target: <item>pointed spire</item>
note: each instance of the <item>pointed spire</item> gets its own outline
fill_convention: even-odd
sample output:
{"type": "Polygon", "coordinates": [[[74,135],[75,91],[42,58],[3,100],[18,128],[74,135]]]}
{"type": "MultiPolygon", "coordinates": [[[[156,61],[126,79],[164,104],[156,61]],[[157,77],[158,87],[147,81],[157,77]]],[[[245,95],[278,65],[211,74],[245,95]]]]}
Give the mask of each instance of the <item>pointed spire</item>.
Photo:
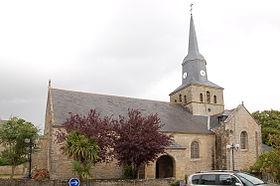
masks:
{"type": "Polygon", "coordinates": [[[189,43],[188,54],[184,60],[184,62],[187,60],[204,60],[204,58],[199,52],[198,44],[196,34],[193,18],[192,13],[191,14],[190,24],[189,37],[189,43]]]}

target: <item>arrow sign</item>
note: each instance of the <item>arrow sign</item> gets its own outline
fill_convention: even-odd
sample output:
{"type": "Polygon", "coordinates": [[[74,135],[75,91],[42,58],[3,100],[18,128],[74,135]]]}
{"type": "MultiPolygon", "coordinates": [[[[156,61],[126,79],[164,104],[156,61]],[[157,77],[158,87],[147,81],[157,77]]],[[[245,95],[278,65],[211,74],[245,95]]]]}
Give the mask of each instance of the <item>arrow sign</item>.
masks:
{"type": "Polygon", "coordinates": [[[76,178],[71,178],[68,183],[69,185],[70,186],[80,186],[80,180],[76,178]]]}

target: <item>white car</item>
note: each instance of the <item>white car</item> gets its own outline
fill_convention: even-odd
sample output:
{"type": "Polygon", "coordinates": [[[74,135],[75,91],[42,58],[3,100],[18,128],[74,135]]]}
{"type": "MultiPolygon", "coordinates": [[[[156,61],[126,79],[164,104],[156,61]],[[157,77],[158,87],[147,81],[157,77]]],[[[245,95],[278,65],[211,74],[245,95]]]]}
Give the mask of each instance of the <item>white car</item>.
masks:
{"type": "Polygon", "coordinates": [[[216,185],[220,185],[244,186],[248,186],[263,185],[268,186],[273,185],[275,186],[275,184],[268,184],[258,178],[255,177],[248,174],[236,171],[219,170],[217,171],[205,171],[196,173],[189,176],[187,181],[188,185],[189,186],[195,186],[216,185]]]}

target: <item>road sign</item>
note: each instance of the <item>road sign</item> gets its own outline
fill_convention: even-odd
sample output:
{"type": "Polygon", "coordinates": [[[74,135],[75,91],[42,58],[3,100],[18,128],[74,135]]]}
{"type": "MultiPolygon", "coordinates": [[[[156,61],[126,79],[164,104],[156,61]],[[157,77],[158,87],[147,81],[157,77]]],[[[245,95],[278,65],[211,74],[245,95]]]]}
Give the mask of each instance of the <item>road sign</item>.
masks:
{"type": "Polygon", "coordinates": [[[71,178],[68,183],[69,185],[70,186],[80,186],[80,180],[76,178],[71,178]]]}

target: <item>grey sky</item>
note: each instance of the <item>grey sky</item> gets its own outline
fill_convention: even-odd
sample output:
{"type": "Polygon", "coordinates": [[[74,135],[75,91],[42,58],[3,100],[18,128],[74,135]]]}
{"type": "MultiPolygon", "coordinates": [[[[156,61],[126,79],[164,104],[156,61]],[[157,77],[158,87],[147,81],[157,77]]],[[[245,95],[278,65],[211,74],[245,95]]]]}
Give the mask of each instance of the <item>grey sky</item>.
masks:
{"type": "Polygon", "coordinates": [[[181,63],[187,53],[189,21],[189,3],[194,2],[193,12],[200,51],[207,61],[208,79],[213,82],[225,88],[224,93],[225,105],[228,109],[236,107],[242,100],[250,111],[269,109],[280,109],[279,67],[280,19],[280,2],[276,0],[210,0],[191,1],[183,0],[121,0],[71,1],[67,0],[31,1],[0,1],[0,119],[7,119],[11,116],[18,116],[33,122],[42,128],[44,121],[48,79],[52,79],[52,86],[58,88],[142,98],[169,101],[168,94],[181,84],[181,63]]]}

